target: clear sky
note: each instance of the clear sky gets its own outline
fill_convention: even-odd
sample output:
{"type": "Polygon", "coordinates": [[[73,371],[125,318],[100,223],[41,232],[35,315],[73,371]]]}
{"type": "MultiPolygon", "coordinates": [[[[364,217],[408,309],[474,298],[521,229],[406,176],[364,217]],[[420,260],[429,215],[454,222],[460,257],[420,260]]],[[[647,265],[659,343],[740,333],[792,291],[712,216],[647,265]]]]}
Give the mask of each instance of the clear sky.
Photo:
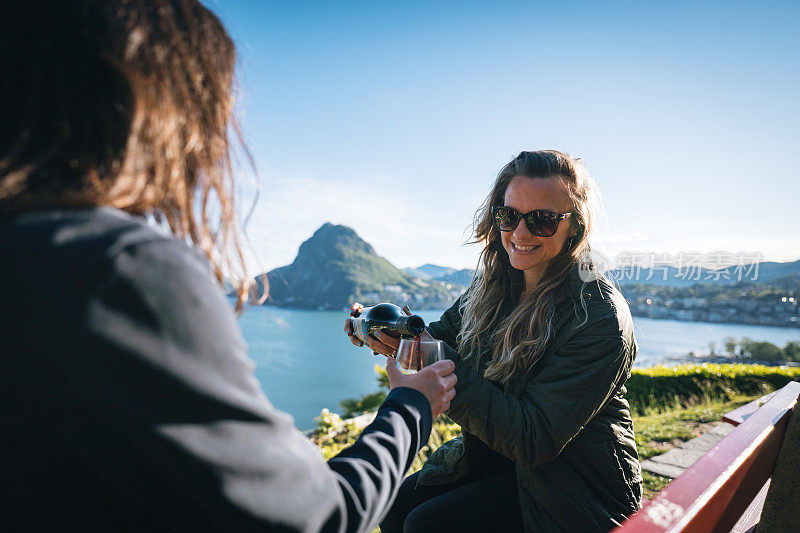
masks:
{"type": "MultiPolygon", "coordinates": [[[[477,247],[466,245],[473,215],[500,168],[521,150],[553,148],[584,158],[603,192],[608,222],[602,251],[610,257],[623,250],[677,253],[688,251],[760,252],[768,261],[800,259],[800,149],[800,2],[636,2],[302,1],[208,0],[231,32],[239,51],[239,114],[245,138],[257,165],[260,196],[247,231],[261,263],[251,258],[251,270],[267,269],[290,263],[300,243],[325,221],[349,225],[398,267],[429,263],[474,268],[477,247]]],[[[252,199],[256,180],[244,164],[239,177],[245,202],[252,199]]]]}

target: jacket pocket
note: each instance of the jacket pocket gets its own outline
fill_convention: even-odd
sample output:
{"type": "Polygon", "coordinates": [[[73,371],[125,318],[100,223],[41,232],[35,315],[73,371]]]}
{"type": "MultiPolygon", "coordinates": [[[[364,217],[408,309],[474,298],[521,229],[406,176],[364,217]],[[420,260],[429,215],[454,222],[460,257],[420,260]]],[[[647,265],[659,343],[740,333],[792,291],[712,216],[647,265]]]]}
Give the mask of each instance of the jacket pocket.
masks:
{"type": "Polygon", "coordinates": [[[416,485],[417,487],[425,485],[430,486],[451,483],[461,478],[466,472],[466,462],[464,459],[464,445],[462,435],[442,444],[438,449],[433,452],[420,470],[416,485]]]}

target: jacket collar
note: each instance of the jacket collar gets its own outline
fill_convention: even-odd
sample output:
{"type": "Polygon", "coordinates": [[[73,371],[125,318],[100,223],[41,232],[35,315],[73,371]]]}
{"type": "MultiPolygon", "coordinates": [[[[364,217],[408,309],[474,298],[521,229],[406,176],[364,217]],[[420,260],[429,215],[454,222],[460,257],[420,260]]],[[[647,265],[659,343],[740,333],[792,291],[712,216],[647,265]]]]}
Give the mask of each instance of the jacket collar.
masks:
{"type": "Polygon", "coordinates": [[[581,269],[576,262],[570,267],[561,300],[580,300],[581,296],[585,299],[605,299],[609,298],[610,294],[614,289],[610,280],[603,275],[595,276],[594,272],[581,269]]]}

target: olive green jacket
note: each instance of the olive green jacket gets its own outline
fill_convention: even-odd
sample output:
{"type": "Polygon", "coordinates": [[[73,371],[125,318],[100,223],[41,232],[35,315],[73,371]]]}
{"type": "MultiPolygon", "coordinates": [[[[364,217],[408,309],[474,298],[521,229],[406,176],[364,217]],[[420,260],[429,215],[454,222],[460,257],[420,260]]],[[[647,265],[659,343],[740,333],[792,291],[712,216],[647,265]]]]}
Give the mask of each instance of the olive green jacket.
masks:
{"type": "MultiPolygon", "coordinates": [[[[445,356],[455,362],[458,382],[448,415],[464,430],[464,437],[446,443],[431,456],[420,475],[419,484],[436,484],[454,481],[470,469],[470,439],[479,439],[493,450],[512,460],[515,467],[525,531],[609,531],[641,506],[642,478],[634,438],[633,426],[624,387],[637,351],[629,308],[619,291],[603,279],[584,284],[574,268],[565,293],[557,305],[552,339],[544,355],[521,377],[504,386],[489,381],[476,371],[472,362],[463,361],[456,350],[461,320],[459,301],[443,314],[440,321],[429,324],[429,333],[446,343],[445,356]],[[582,292],[585,305],[584,313],[580,297],[582,292]]],[[[483,359],[490,357],[491,349],[483,347],[483,359]]]]}

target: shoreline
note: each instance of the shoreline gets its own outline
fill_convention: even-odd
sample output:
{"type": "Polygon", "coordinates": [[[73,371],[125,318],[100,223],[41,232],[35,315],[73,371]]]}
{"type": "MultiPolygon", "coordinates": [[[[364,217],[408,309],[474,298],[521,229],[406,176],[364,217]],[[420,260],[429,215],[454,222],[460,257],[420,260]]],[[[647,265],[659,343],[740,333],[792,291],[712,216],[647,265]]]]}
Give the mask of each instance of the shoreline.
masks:
{"type": "Polygon", "coordinates": [[[763,327],[772,327],[793,330],[800,330],[800,322],[796,322],[792,324],[778,324],[770,322],[746,322],[722,320],[698,319],[694,318],[690,319],[684,319],[673,317],[658,317],[635,313],[631,310],[631,316],[637,318],[645,318],[653,320],[670,321],[681,323],[700,323],[723,324],[748,326],[763,327]]]}
{"type": "MultiPolygon", "coordinates": [[[[673,317],[665,317],[649,316],[644,314],[636,313],[631,310],[631,316],[635,318],[643,318],[653,320],[681,323],[710,324],[719,324],[749,326],[758,327],[771,327],[789,330],[800,330],[800,322],[789,324],[781,324],[770,322],[747,322],[723,320],[684,319],[673,317]]],[[[346,308],[340,309],[316,309],[301,307],[283,306],[270,303],[269,304],[253,305],[253,307],[281,310],[299,311],[308,312],[342,312],[344,317],[350,311],[346,308]]],[[[414,309],[414,313],[442,313],[447,309],[414,309]]]]}

